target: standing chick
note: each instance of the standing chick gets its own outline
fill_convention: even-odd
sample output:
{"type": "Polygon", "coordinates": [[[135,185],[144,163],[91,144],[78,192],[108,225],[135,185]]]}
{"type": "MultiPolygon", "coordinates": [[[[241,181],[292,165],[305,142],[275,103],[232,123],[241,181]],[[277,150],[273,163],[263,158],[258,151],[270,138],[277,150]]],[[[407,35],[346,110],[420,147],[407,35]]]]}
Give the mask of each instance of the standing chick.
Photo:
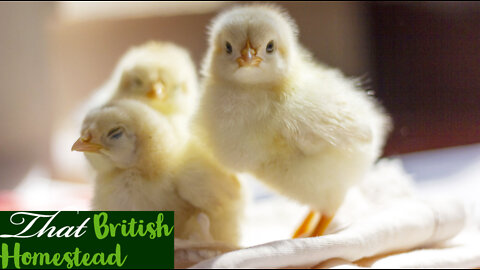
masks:
{"type": "Polygon", "coordinates": [[[239,237],[239,223],[243,205],[241,188],[235,176],[222,169],[196,141],[191,140],[187,142],[182,141],[172,131],[171,123],[164,117],[146,105],[136,100],[118,100],[113,103],[91,111],[84,120],[80,139],[73,145],[72,150],[84,152],[87,158],[97,173],[94,197],[92,202],[94,210],[136,210],[151,211],[168,210],[175,211],[175,236],[182,239],[208,240],[209,236],[215,240],[236,245],[239,237]],[[210,222],[210,235],[205,235],[199,219],[204,213],[210,222]]]}
{"type": "MultiPolygon", "coordinates": [[[[356,85],[354,81],[346,78],[341,72],[326,67],[315,62],[310,55],[298,42],[296,25],[288,15],[277,8],[269,6],[250,5],[234,8],[221,14],[214,19],[210,29],[209,47],[202,71],[204,76],[203,87],[204,95],[201,100],[197,122],[197,129],[222,163],[234,170],[251,173],[272,188],[282,194],[304,204],[321,213],[321,217],[310,236],[322,235],[342,202],[348,189],[362,178],[381,153],[389,125],[389,119],[375,101],[356,85]]],[[[293,237],[306,236],[315,214],[312,210],[293,237]]]]}

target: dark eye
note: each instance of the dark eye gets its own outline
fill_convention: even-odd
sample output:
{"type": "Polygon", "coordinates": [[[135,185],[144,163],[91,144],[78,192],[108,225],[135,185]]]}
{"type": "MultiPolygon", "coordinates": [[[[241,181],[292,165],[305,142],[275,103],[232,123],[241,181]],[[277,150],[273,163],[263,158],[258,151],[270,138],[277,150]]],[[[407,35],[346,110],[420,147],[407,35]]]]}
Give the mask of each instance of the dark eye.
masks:
{"type": "Polygon", "coordinates": [[[231,54],[233,50],[231,44],[228,42],[226,42],[225,49],[226,47],[226,52],[229,54],[231,54]]]}
{"type": "Polygon", "coordinates": [[[136,86],[141,86],[143,83],[141,79],[137,77],[135,77],[133,81],[136,86]]]}
{"type": "Polygon", "coordinates": [[[123,134],[123,128],[119,127],[111,129],[108,133],[107,136],[112,139],[119,139],[123,134]]]}
{"type": "Polygon", "coordinates": [[[269,42],[266,47],[266,52],[268,53],[272,53],[274,50],[274,42],[273,40],[269,42]]]}

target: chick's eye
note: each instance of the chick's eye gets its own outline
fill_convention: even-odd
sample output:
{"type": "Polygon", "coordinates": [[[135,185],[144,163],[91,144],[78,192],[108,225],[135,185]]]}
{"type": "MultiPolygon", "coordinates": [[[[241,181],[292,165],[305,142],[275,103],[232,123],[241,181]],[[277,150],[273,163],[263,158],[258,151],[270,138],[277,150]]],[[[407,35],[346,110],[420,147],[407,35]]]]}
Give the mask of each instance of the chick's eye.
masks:
{"type": "Polygon", "coordinates": [[[226,52],[229,54],[231,54],[233,50],[232,47],[232,45],[228,42],[226,42],[225,49],[226,47],[226,52]]]}
{"type": "Polygon", "coordinates": [[[266,52],[268,53],[272,53],[274,50],[274,44],[273,40],[269,42],[266,47],[266,52]]]}
{"type": "Polygon", "coordinates": [[[110,139],[119,139],[123,134],[123,129],[120,127],[116,127],[118,128],[115,128],[109,131],[107,135],[110,139]]]}
{"type": "Polygon", "coordinates": [[[141,79],[137,77],[136,76],[133,80],[134,85],[137,86],[141,86],[143,83],[141,79]]]}

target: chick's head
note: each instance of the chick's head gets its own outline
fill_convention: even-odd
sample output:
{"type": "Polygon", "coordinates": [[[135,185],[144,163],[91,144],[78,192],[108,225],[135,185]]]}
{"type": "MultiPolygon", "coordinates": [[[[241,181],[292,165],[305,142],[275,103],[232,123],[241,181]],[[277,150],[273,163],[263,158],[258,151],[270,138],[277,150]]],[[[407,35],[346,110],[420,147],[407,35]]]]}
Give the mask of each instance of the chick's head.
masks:
{"type": "Polygon", "coordinates": [[[147,167],[152,165],[151,162],[155,162],[162,163],[162,159],[166,159],[171,150],[172,146],[175,142],[168,122],[146,105],[138,101],[132,100],[119,100],[97,109],[92,110],[85,118],[82,126],[81,137],[76,141],[72,147],[72,151],[77,151],[84,152],[87,158],[95,169],[100,170],[111,170],[117,168],[122,169],[147,167]]]}
{"type": "Polygon", "coordinates": [[[203,73],[206,76],[216,75],[227,81],[234,81],[244,83],[268,83],[279,79],[288,72],[296,58],[297,27],[291,18],[277,7],[270,6],[249,5],[234,8],[221,14],[213,20],[210,30],[209,51],[206,58],[203,73]]]}
{"type": "Polygon", "coordinates": [[[132,49],[124,57],[124,67],[116,94],[116,97],[120,98],[124,97],[140,99],[165,114],[174,113],[181,111],[187,110],[191,107],[197,96],[197,80],[195,67],[188,52],[182,48],[170,43],[158,42],[150,42],[132,49]]]}
{"type": "Polygon", "coordinates": [[[153,62],[140,62],[123,72],[119,88],[119,94],[128,97],[143,97],[152,99],[159,99],[163,101],[167,98],[166,90],[173,90],[170,88],[175,87],[169,79],[170,73],[168,70],[164,70],[153,62]]]}

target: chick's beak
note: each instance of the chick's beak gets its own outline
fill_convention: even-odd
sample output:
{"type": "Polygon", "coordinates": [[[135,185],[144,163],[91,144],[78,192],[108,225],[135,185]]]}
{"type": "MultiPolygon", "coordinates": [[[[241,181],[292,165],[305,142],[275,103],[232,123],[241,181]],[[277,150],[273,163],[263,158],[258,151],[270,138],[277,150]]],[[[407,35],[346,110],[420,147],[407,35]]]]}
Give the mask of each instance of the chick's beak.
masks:
{"type": "Polygon", "coordinates": [[[148,93],[147,91],[147,97],[151,99],[165,99],[166,95],[164,90],[165,90],[164,84],[161,82],[156,82],[149,91],[148,93]]]}
{"type": "Polygon", "coordinates": [[[90,134],[86,137],[80,137],[73,145],[71,149],[71,151],[88,152],[98,153],[100,150],[104,148],[103,146],[98,144],[92,143],[90,142],[92,138],[90,134]]]}
{"type": "Polygon", "coordinates": [[[253,66],[257,67],[262,61],[263,59],[257,56],[256,57],[257,52],[251,45],[249,40],[247,40],[246,44],[242,50],[241,51],[241,57],[237,58],[236,60],[239,66],[239,67],[248,66],[253,66]]]}

